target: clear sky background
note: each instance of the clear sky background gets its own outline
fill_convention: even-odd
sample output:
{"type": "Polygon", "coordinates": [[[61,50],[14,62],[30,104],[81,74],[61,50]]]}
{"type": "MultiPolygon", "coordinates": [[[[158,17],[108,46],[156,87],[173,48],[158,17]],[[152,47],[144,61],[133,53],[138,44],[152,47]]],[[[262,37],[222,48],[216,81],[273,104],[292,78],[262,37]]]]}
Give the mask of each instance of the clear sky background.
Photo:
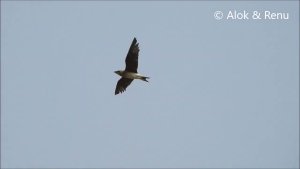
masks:
{"type": "Polygon", "coordinates": [[[263,2],[253,1],[242,2],[174,1],[137,2],[79,1],[1,1],[1,167],[25,167],[78,168],[131,167],[188,167],[207,168],[211,167],[256,168],[299,168],[299,3],[295,1],[267,1],[263,2]],[[120,77],[113,72],[125,68],[125,56],[134,37],[140,42],[139,73],[152,77],[149,83],[135,80],[122,95],[114,95],[115,86],[120,77]],[[288,12],[290,18],[286,20],[216,20],[213,13],[219,10],[225,14],[230,10],[288,12]]]}

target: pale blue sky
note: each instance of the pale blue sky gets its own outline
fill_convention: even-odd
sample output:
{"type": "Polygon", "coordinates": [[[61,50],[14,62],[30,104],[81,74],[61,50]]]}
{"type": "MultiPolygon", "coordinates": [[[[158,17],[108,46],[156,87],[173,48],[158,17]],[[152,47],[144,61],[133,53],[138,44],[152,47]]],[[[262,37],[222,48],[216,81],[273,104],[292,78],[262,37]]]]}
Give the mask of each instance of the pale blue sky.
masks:
{"type": "Polygon", "coordinates": [[[212,167],[255,168],[299,168],[299,3],[295,1],[266,2],[250,1],[245,2],[171,1],[140,2],[132,1],[123,2],[93,1],[1,1],[1,167],[7,168],[26,167],[70,168],[139,167],[187,167],[208,168],[212,167]],[[125,68],[124,60],[131,42],[135,36],[140,44],[139,73],[152,77],[149,83],[135,80],[123,94],[115,96],[114,89],[119,78],[113,71],[125,68]],[[289,20],[214,20],[214,14],[217,10],[225,12],[234,10],[287,12],[290,16],[289,20]]]}

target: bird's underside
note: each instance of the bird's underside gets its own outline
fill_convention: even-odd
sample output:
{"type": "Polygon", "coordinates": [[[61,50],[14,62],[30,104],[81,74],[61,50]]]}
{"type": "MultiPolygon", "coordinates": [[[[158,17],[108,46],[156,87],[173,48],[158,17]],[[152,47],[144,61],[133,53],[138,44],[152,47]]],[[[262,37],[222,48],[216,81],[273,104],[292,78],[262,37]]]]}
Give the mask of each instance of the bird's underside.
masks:
{"type": "Polygon", "coordinates": [[[125,70],[122,70],[116,71],[114,72],[122,77],[118,82],[116,86],[115,92],[115,96],[116,95],[125,91],[126,89],[131,83],[134,79],[138,79],[149,82],[146,80],[150,77],[146,77],[141,75],[137,73],[138,63],[139,47],[136,38],[134,38],[130,47],[127,55],[125,60],[126,66],[125,70]]]}

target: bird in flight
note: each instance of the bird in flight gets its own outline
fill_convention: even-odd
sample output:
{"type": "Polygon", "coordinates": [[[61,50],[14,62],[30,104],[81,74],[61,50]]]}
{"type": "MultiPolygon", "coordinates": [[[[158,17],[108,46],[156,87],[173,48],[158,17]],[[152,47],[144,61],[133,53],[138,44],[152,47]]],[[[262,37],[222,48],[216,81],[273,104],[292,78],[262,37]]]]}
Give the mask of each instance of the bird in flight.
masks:
{"type": "Polygon", "coordinates": [[[136,38],[134,38],[130,47],[127,55],[125,60],[126,66],[125,70],[119,70],[114,72],[122,77],[121,78],[116,85],[115,94],[116,95],[125,91],[126,89],[131,83],[134,79],[139,79],[148,82],[147,80],[149,77],[144,76],[140,74],[137,72],[138,64],[139,47],[136,38]]]}

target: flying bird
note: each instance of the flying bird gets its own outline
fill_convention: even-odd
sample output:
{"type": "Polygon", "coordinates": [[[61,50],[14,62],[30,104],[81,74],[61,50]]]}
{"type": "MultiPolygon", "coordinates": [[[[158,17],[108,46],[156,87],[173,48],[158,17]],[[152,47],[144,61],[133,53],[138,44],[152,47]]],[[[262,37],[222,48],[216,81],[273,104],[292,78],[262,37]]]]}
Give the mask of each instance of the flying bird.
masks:
{"type": "Polygon", "coordinates": [[[127,55],[125,60],[126,66],[125,70],[119,70],[114,72],[122,77],[121,78],[116,85],[115,94],[116,95],[125,91],[126,89],[131,83],[134,79],[139,79],[148,82],[147,80],[149,77],[144,76],[140,74],[137,72],[138,64],[139,47],[136,38],[134,38],[130,47],[127,55]]]}

